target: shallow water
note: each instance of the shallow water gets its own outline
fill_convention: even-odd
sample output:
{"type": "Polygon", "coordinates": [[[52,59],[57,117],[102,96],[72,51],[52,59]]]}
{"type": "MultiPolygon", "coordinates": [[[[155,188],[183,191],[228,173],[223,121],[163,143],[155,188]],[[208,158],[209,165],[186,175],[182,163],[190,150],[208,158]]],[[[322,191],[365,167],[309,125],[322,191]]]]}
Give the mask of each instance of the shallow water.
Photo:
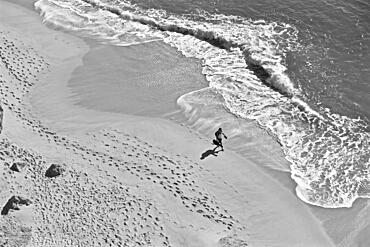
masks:
{"type": "MultiPolygon", "coordinates": [[[[211,3],[203,1],[136,1],[137,5],[132,2],[105,0],[96,1],[40,0],[35,5],[47,23],[53,27],[76,32],[80,35],[95,38],[101,42],[121,46],[127,46],[160,40],[177,49],[185,56],[199,59],[202,64],[202,70],[212,90],[218,93],[225,108],[239,118],[256,121],[260,127],[275,137],[281,146],[286,158],[290,162],[291,176],[297,184],[297,194],[304,202],[325,207],[350,207],[357,197],[370,197],[369,110],[369,42],[369,4],[363,1],[340,2],[326,1],[321,2],[307,1],[215,1],[211,3]]],[[[195,91],[179,97],[178,103],[190,118],[199,105],[207,105],[208,97],[195,91]]]]}
{"type": "Polygon", "coordinates": [[[153,42],[134,46],[120,47],[108,45],[100,45],[95,42],[90,42],[91,50],[83,57],[83,66],[78,67],[74,72],[69,82],[69,86],[73,94],[76,95],[75,99],[76,103],[85,107],[108,112],[123,112],[127,114],[140,115],[155,117],[161,116],[166,113],[178,110],[176,102],[177,98],[190,91],[194,91],[207,86],[207,83],[200,73],[195,73],[200,70],[200,64],[190,58],[185,58],[173,48],[168,46],[161,42],[153,42]]]}

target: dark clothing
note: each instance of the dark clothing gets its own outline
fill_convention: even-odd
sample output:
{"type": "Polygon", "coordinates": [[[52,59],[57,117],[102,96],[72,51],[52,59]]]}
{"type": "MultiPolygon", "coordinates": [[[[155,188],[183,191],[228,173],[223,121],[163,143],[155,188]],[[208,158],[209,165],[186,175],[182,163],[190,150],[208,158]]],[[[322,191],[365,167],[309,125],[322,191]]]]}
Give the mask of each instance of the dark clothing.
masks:
{"type": "Polygon", "coordinates": [[[220,141],[221,143],[222,139],[222,133],[223,135],[222,131],[219,130],[215,132],[216,140],[220,141]]]}
{"type": "Polygon", "coordinates": [[[222,141],[222,139],[216,139],[215,141],[217,142],[215,143],[214,144],[221,147],[222,148],[223,148],[222,141]]]}
{"type": "Polygon", "coordinates": [[[222,138],[222,136],[225,136],[226,137],[223,133],[221,129],[219,129],[219,130],[215,132],[215,134],[216,140],[218,144],[215,144],[218,146],[222,148],[223,151],[222,138]]]}

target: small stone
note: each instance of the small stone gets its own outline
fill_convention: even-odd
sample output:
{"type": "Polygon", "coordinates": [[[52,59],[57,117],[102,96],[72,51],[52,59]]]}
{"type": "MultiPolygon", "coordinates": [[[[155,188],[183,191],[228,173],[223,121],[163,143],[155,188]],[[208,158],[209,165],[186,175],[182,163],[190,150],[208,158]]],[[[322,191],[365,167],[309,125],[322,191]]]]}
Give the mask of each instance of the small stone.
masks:
{"type": "Polygon", "coordinates": [[[2,132],[3,126],[3,109],[1,105],[0,106],[0,134],[2,132]]]}
{"type": "Polygon", "coordinates": [[[23,162],[14,162],[10,168],[13,171],[18,172],[22,172],[20,171],[24,169],[23,168],[27,166],[27,163],[23,162]]]}
{"type": "Polygon", "coordinates": [[[26,199],[22,197],[18,196],[12,196],[8,201],[3,208],[1,212],[1,215],[7,215],[9,212],[9,210],[17,210],[21,209],[18,207],[24,205],[29,206],[32,202],[28,199],[26,199]]]}
{"type": "Polygon", "coordinates": [[[46,170],[45,175],[47,177],[55,177],[61,175],[64,171],[64,167],[61,165],[57,164],[53,164],[46,170]]]}

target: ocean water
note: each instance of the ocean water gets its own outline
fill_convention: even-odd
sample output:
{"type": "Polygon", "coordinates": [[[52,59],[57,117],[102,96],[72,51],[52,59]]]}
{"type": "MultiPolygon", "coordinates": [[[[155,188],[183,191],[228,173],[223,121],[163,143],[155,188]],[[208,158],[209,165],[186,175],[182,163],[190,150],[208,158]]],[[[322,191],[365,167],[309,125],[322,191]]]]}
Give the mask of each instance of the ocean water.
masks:
{"type": "MultiPolygon", "coordinates": [[[[276,138],[290,164],[291,177],[297,184],[296,192],[298,197],[307,203],[327,208],[350,207],[357,198],[370,198],[370,53],[370,3],[365,0],[337,0],[313,1],[291,0],[283,1],[231,0],[227,1],[139,0],[133,1],[111,0],[40,0],[34,4],[46,23],[52,27],[75,32],[82,36],[93,38],[101,42],[121,46],[128,46],[161,40],[181,52],[184,56],[199,59],[202,64],[202,71],[209,84],[209,88],[220,97],[225,108],[239,118],[258,123],[260,127],[276,138]]],[[[207,105],[207,94],[191,92],[178,98],[178,103],[187,115],[194,111],[192,102],[202,102],[207,105]]]]}

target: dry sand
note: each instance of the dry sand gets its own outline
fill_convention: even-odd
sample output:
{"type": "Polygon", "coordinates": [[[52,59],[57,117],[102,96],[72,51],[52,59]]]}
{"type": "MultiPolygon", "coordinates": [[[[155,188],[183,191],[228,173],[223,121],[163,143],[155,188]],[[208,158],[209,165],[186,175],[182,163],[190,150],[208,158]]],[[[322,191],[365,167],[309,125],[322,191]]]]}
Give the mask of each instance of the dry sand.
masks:
{"type": "MultiPolygon", "coordinates": [[[[0,140],[1,151],[0,202],[2,206],[14,195],[30,200],[31,205],[18,205],[20,210],[11,210],[0,218],[0,245],[11,246],[232,246],[333,246],[332,241],[309,207],[297,199],[289,180],[285,184],[264,171],[265,163],[283,161],[281,154],[275,153],[276,157],[271,157],[262,150],[266,148],[258,141],[268,137],[250,138],[249,149],[243,149],[243,156],[229,150],[200,160],[201,155],[210,148],[210,137],[169,119],[149,117],[148,103],[142,106],[125,104],[136,104],[135,91],[141,97],[134,85],[126,85],[129,99],[118,102],[126,106],[111,109],[114,102],[101,107],[99,102],[105,100],[92,97],[88,102],[86,95],[75,87],[83,84],[78,78],[91,80],[91,89],[106,90],[101,84],[103,70],[95,70],[89,67],[100,62],[101,54],[96,49],[105,49],[105,54],[114,53],[119,55],[111,56],[112,63],[119,63],[127,51],[113,47],[91,47],[85,41],[67,34],[49,29],[42,24],[37,13],[18,5],[0,1],[1,97],[4,113],[3,129],[0,140]],[[51,178],[44,175],[51,164],[61,165],[64,169],[61,175],[51,178]],[[19,172],[9,169],[16,161],[27,164],[19,172]],[[132,108],[141,116],[128,115],[126,110],[132,108]]],[[[162,109],[155,114],[162,114],[175,108],[166,106],[179,95],[169,89],[162,99],[167,103],[156,105],[162,109]]],[[[183,90],[192,90],[203,85],[201,81],[194,85],[182,78],[183,90]]],[[[104,75],[112,82],[121,80],[112,72],[104,75]]],[[[236,148],[238,143],[231,132],[230,141],[236,148]]],[[[257,127],[250,123],[249,131],[259,133],[257,127]]],[[[114,91],[114,87],[108,83],[106,93],[114,91]]],[[[160,82],[171,77],[157,77],[160,82]]],[[[186,70],[197,70],[196,64],[186,70]]]]}

